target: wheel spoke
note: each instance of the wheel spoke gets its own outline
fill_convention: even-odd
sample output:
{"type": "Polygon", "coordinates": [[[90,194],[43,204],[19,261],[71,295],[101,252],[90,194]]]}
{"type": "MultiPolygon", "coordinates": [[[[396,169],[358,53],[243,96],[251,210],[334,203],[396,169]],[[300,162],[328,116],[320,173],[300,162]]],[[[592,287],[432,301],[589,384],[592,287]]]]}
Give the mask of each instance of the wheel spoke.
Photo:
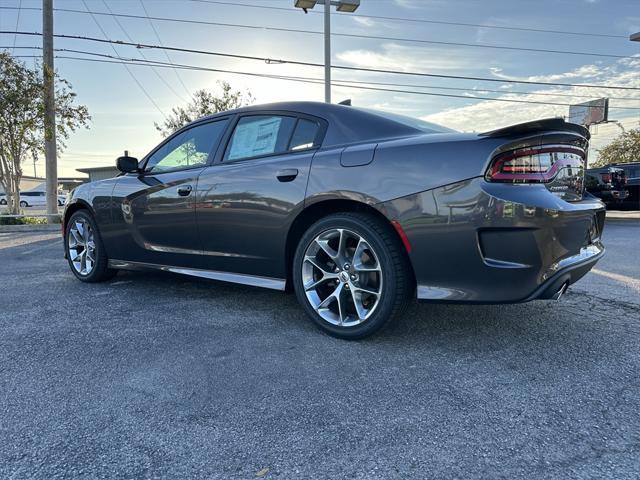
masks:
{"type": "Polygon", "coordinates": [[[331,259],[335,261],[338,257],[339,253],[331,248],[328,243],[328,240],[320,239],[316,239],[315,241],[318,245],[331,259]]]}
{"type": "Polygon", "coordinates": [[[83,243],[83,240],[76,226],[75,228],[71,228],[70,230],[71,234],[75,241],[76,245],[80,243],[83,243]]]}
{"type": "Polygon", "coordinates": [[[84,222],[80,221],[79,221],[75,223],[76,227],[76,231],[78,232],[80,240],[82,241],[86,240],[84,238],[84,222]]]}
{"type": "Polygon", "coordinates": [[[357,290],[353,289],[351,291],[353,301],[359,321],[365,320],[368,312],[366,308],[364,308],[362,301],[362,296],[357,290]]]}
{"type": "Polygon", "coordinates": [[[338,244],[337,257],[341,259],[342,260],[346,260],[346,251],[345,253],[346,245],[346,237],[345,230],[341,229],[339,229],[339,235],[338,244]]]}
{"type": "Polygon", "coordinates": [[[334,272],[330,271],[325,267],[323,267],[313,258],[309,256],[304,257],[304,261],[309,263],[319,270],[324,275],[331,275],[334,279],[336,275],[334,272]]]}
{"type": "Polygon", "coordinates": [[[343,283],[339,283],[336,287],[333,292],[332,292],[321,302],[320,302],[316,308],[316,310],[327,308],[332,302],[338,298],[338,296],[342,290],[343,286],[342,287],[343,283]]]}
{"type": "Polygon", "coordinates": [[[346,306],[343,305],[342,293],[344,292],[343,288],[340,288],[340,290],[336,295],[336,299],[338,307],[339,317],[339,322],[341,326],[343,325],[346,318],[347,317],[346,306]]]}
{"type": "Polygon", "coordinates": [[[362,286],[352,286],[353,290],[354,290],[366,293],[372,295],[379,296],[379,290],[376,290],[368,287],[362,286]]]}
{"type": "Polygon", "coordinates": [[[305,291],[308,291],[313,290],[319,286],[320,285],[330,280],[332,278],[328,278],[323,276],[319,279],[305,284],[305,291]]]}
{"type": "Polygon", "coordinates": [[[372,265],[363,263],[362,258],[366,251],[372,252],[370,245],[364,240],[361,237],[360,239],[354,253],[353,260],[353,266],[356,271],[363,272],[380,271],[380,267],[378,262],[375,256],[367,255],[375,263],[372,265]]]}

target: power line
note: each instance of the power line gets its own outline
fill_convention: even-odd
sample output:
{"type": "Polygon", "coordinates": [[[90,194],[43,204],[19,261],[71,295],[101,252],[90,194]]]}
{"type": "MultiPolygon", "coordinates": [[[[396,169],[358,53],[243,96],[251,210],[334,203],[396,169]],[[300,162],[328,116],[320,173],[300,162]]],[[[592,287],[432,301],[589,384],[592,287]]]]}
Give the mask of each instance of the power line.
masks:
{"type": "MultiPolygon", "coordinates": [[[[569,106],[573,105],[569,103],[553,102],[545,102],[530,100],[525,100],[459,95],[447,94],[419,91],[373,87],[351,84],[339,80],[331,83],[334,86],[353,89],[377,91],[417,95],[453,98],[459,98],[468,100],[485,101],[497,101],[511,103],[530,104],[556,106],[569,106]]],[[[214,72],[283,80],[321,85],[325,81],[319,78],[315,79],[310,78],[280,75],[272,75],[241,71],[186,65],[174,64],[173,65],[160,62],[154,62],[155,66],[166,68],[181,68],[190,70],[214,72]]],[[[150,62],[146,62],[136,59],[125,59],[104,54],[93,53],[93,55],[114,59],[110,60],[77,57],[59,56],[55,58],[94,62],[101,63],[107,63],[135,65],[148,67],[150,62]]],[[[612,109],[631,110],[638,111],[640,107],[609,107],[612,109]]]]}
{"type": "MultiPolygon", "coordinates": [[[[179,94],[176,91],[166,79],[152,66],[152,70],[158,78],[174,95],[182,101],[185,102],[187,101],[179,94]]],[[[130,36],[127,31],[122,25],[119,20],[117,16],[114,16],[114,21],[116,22],[120,29],[129,40],[129,41],[133,42],[133,40],[130,36]]],[[[102,0],[102,2],[109,12],[112,12],[111,8],[107,4],[106,0],[102,0]]],[[[139,53],[143,59],[148,60],[143,51],[139,49],[139,53]]]]}
{"type": "MultiPolygon", "coordinates": [[[[153,99],[146,90],[142,84],[130,70],[128,65],[124,64],[125,69],[126,69],[130,76],[139,87],[147,98],[154,106],[165,119],[166,117],[164,113],[153,99]]],[[[108,37],[106,33],[102,27],[93,14],[89,12],[89,9],[86,3],[86,0],[81,0],[87,10],[90,14],[93,20],[98,27],[105,39],[105,44],[108,43],[116,55],[119,55],[117,51],[112,42],[106,40],[108,37]]],[[[56,37],[59,35],[54,35],[52,36],[56,37]]]]}
{"type": "MultiPolygon", "coordinates": [[[[483,77],[436,74],[421,72],[382,69],[336,65],[332,65],[332,69],[340,70],[402,75],[422,77],[480,81],[515,84],[592,88],[603,89],[639,91],[640,87],[636,87],[613,85],[581,84],[576,84],[560,82],[547,82],[527,80],[502,79],[483,77]]],[[[284,64],[313,67],[324,67],[323,64],[293,60],[275,59],[267,57],[254,56],[176,47],[127,42],[119,40],[111,40],[85,36],[62,34],[55,34],[53,37],[130,46],[138,48],[163,49],[173,51],[248,60],[260,61],[270,64],[284,64]]],[[[42,36],[40,32],[8,31],[0,31],[0,34],[14,34],[32,36],[42,36]]]]}
{"type": "MultiPolygon", "coordinates": [[[[579,36],[602,37],[628,39],[628,35],[621,35],[590,32],[581,32],[562,30],[541,29],[524,27],[513,27],[489,24],[481,24],[435,20],[431,20],[419,18],[415,18],[384,16],[360,14],[351,13],[348,17],[366,18],[376,20],[385,20],[444,25],[493,29],[539,33],[546,33],[579,36]]],[[[214,0],[186,0],[197,3],[214,4],[263,9],[293,12],[294,10],[290,8],[248,4],[214,0]]],[[[322,12],[312,10],[308,13],[317,14],[321,14],[322,12]]]]}
{"type": "MultiPolygon", "coordinates": [[[[513,95],[540,96],[557,97],[594,99],[594,95],[586,95],[562,93],[538,92],[532,92],[508,90],[497,90],[482,88],[474,88],[452,87],[433,85],[421,85],[402,83],[386,82],[340,79],[335,81],[346,83],[400,87],[469,92],[473,94],[486,93],[495,93],[503,95],[513,95]]],[[[81,50],[60,48],[54,50],[57,52],[63,52],[74,53],[97,56],[106,56],[103,54],[81,50]]],[[[304,80],[323,81],[323,79],[315,77],[272,75],[265,74],[272,78],[295,78],[304,80]]],[[[607,96],[611,100],[634,101],[640,101],[640,98],[607,96]]],[[[180,69],[190,69],[207,68],[204,67],[180,64],[180,69]]],[[[121,60],[132,61],[135,59],[128,59],[120,56],[114,57],[107,55],[108,58],[117,58],[121,60]]],[[[41,47],[35,46],[33,47],[16,47],[20,49],[41,49],[41,47]]],[[[156,61],[146,60],[152,62],[158,66],[156,61]]],[[[0,49],[7,48],[0,45],[0,49]]],[[[168,64],[174,66],[173,61],[168,64]]]]}
{"type": "MultiPolygon", "coordinates": [[[[139,1],[144,12],[160,46],[164,46],[159,34],[152,20],[151,19],[145,6],[143,0],[139,0],[139,1]]],[[[174,69],[173,71],[187,94],[189,96],[191,95],[188,89],[180,75],[179,76],[178,70],[174,69]]],[[[169,63],[174,63],[166,50],[162,50],[169,63]]]]}
{"type": "MultiPolygon", "coordinates": [[[[20,17],[22,5],[22,0],[19,0],[18,6],[17,8],[16,27],[15,26],[16,31],[18,30],[20,17]]],[[[17,34],[15,34],[13,39],[12,54],[13,55],[15,51],[16,42],[17,38],[17,34]]]]}
{"type": "MultiPolygon", "coordinates": [[[[358,34],[352,33],[332,32],[332,36],[339,37],[391,41],[397,42],[453,46],[471,48],[494,49],[512,51],[523,51],[537,53],[555,54],[623,59],[631,57],[623,55],[578,51],[546,49],[527,47],[518,47],[506,45],[470,43],[466,42],[455,42],[409,38],[358,34]]],[[[114,16],[125,18],[143,19],[147,18],[152,20],[223,27],[271,31],[301,34],[323,35],[322,31],[255,25],[251,25],[234,23],[216,22],[201,20],[181,19],[166,17],[147,17],[131,14],[119,14],[71,9],[56,8],[55,11],[61,12],[97,15],[114,16]]]]}

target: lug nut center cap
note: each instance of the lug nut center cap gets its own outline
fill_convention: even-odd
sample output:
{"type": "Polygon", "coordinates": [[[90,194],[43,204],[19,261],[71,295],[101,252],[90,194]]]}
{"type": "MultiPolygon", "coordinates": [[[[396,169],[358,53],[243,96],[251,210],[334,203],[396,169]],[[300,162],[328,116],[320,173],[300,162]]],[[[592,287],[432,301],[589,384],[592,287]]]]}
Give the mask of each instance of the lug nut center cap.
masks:
{"type": "Polygon", "coordinates": [[[341,271],[338,275],[339,280],[343,283],[347,283],[349,280],[349,276],[348,272],[344,271],[341,271]]]}

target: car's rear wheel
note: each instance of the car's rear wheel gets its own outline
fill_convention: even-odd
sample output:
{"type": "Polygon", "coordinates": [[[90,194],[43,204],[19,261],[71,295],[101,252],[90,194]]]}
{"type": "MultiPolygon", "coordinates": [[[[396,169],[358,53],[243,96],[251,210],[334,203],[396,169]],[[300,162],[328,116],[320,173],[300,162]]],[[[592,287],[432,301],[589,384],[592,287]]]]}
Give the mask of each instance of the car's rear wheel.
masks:
{"type": "Polygon", "coordinates": [[[25,201],[20,201],[19,204],[20,207],[24,208],[29,206],[29,204],[25,201]]]}
{"type": "Polygon", "coordinates": [[[98,282],[107,280],[113,277],[118,270],[108,269],[108,260],[96,222],[87,210],[79,210],[73,214],[67,223],[65,234],[65,246],[68,260],[71,270],[78,279],[85,282],[98,282]]]}
{"type": "Polygon", "coordinates": [[[340,213],[319,220],[306,231],[299,244],[294,258],[293,273],[294,288],[298,299],[315,324],[331,335],[346,339],[359,339],[372,334],[384,327],[392,318],[401,313],[408,302],[413,284],[410,267],[401,243],[389,225],[374,216],[356,213],[340,213]]]}
{"type": "Polygon", "coordinates": [[[0,205],[7,205],[7,201],[5,199],[1,199],[0,201],[0,205]]]}

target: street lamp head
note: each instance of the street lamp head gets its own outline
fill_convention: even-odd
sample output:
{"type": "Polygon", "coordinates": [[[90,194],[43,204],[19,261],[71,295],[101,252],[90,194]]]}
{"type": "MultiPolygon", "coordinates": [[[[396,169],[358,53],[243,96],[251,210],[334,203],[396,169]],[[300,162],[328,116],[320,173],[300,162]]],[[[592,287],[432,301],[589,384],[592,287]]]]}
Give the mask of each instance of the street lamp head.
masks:
{"type": "Polygon", "coordinates": [[[294,6],[297,8],[301,8],[305,10],[312,9],[316,6],[317,0],[296,0],[294,6]]]}
{"type": "Polygon", "coordinates": [[[336,6],[336,10],[339,12],[352,13],[356,11],[360,4],[360,0],[339,0],[336,6]]]}
{"type": "Polygon", "coordinates": [[[638,32],[631,35],[630,36],[630,40],[633,41],[640,42],[640,32],[638,32]]]}

